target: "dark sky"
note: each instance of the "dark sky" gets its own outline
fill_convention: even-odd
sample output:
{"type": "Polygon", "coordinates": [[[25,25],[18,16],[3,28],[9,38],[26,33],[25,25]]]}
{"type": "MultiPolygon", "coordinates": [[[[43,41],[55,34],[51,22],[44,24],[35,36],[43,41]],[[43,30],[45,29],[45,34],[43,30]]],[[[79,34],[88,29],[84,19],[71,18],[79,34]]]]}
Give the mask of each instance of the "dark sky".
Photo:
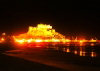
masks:
{"type": "Polygon", "coordinates": [[[0,32],[14,33],[12,34],[26,32],[29,25],[37,26],[36,25],[36,24],[41,23],[51,24],[57,31],[68,36],[70,35],[73,36],[89,36],[93,37],[95,36],[99,38],[100,34],[99,28],[100,20],[100,7],[99,2],[95,1],[84,1],[70,0],[66,1],[66,2],[62,0],[60,1],[35,1],[29,0],[25,1],[25,0],[16,1],[14,0],[13,2],[11,1],[6,1],[0,2],[0,32]]]}

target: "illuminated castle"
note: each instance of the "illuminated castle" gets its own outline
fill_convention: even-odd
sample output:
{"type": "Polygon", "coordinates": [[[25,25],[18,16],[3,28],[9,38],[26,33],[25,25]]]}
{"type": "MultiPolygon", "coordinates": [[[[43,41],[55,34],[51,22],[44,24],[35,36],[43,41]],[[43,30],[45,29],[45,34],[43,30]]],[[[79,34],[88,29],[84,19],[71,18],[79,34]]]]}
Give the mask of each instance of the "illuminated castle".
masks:
{"type": "Polygon", "coordinates": [[[64,38],[64,36],[54,31],[56,30],[52,29],[52,26],[43,24],[39,24],[39,25],[36,26],[38,27],[34,27],[30,26],[29,29],[29,30],[27,34],[34,37],[35,38],[44,38],[42,39],[51,38],[64,38]]]}
{"type": "Polygon", "coordinates": [[[64,38],[66,37],[61,34],[57,32],[53,29],[52,30],[52,26],[44,24],[38,24],[37,27],[35,27],[29,26],[28,32],[27,33],[21,34],[17,36],[13,36],[15,40],[20,41],[20,40],[23,41],[27,42],[28,40],[31,41],[29,40],[33,41],[36,40],[40,40],[41,39],[43,41],[52,42],[53,41],[57,42],[58,40],[58,42],[62,39],[66,39],[64,38]]]}
{"type": "Polygon", "coordinates": [[[61,34],[57,32],[53,29],[52,30],[52,26],[44,24],[38,24],[37,27],[35,27],[29,26],[28,32],[23,34],[21,34],[17,36],[13,36],[14,41],[17,42],[22,43],[27,42],[25,43],[38,42],[65,42],[63,43],[67,42],[65,43],[69,42],[67,43],[71,42],[69,43],[73,42],[77,43],[76,42],[82,43],[81,44],[85,42],[90,42],[88,43],[92,42],[96,42],[98,41],[93,39],[89,40],[85,40],[87,39],[80,40],[76,39],[72,40],[65,38],[66,37],[61,34]]]}
{"type": "Polygon", "coordinates": [[[37,27],[35,27],[29,26],[29,28],[28,32],[24,34],[20,34],[20,35],[15,37],[20,38],[31,38],[38,39],[36,38],[45,39],[49,39],[54,38],[61,39],[66,37],[62,35],[57,32],[53,29],[52,30],[52,26],[44,24],[38,24],[37,27]]]}

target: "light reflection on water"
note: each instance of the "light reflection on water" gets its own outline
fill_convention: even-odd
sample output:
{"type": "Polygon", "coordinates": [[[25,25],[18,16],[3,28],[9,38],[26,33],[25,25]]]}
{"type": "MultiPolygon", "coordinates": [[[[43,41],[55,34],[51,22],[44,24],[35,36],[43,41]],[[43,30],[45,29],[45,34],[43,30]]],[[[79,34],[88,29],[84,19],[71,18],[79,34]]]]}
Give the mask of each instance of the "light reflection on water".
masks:
{"type": "Polygon", "coordinates": [[[96,57],[97,56],[97,53],[95,51],[92,50],[92,51],[86,51],[87,48],[86,47],[73,47],[74,49],[71,49],[72,47],[67,47],[63,50],[64,52],[69,52],[75,54],[75,55],[79,55],[79,56],[90,56],[90,57],[96,57]],[[76,48],[76,49],[75,49],[76,48]]]}
{"type": "Polygon", "coordinates": [[[86,46],[84,45],[83,47],[83,44],[80,44],[80,46],[74,46],[76,45],[72,46],[71,47],[68,43],[68,46],[61,46],[63,45],[59,46],[55,46],[51,48],[54,48],[56,50],[62,51],[68,53],[73,53],[74,55],[83,56],[95,57],[100,56],[99,53],[100,55],[100,51],[98,54],[98,47],[100,50],[100,47],[94,45],[96,44],[92,43],[91,44],[86,46]]]}

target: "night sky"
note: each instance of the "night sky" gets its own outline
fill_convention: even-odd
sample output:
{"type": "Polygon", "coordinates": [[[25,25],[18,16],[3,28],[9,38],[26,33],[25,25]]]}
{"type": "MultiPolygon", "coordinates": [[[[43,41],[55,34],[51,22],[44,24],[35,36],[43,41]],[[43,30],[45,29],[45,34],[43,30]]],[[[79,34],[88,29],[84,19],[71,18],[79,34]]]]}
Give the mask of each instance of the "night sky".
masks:
{"type": "Polygon", "coordinates": [[[0,33],[5,32],[7,32],[9,34],[16,34],[26,32],[28,30],[28,26],[30,25],[35,26],[39,23],[49,24],[53,26],[57,31],[67,36],[84,36],[95,37],[100,38],[100,25],[99,27],[100,21],[100,7],[99,2],[95,1],[83,1],[85,2],[79,1],[75,1],[70,0],[68,1],[66,0],[66,2],[61,0],[62,1],[33,1],[35,2],[29,0],[25,1],[22,0],[18,1],[13,1],[15,2],[10,1],[6,1],[0,2],[0,33]]]}

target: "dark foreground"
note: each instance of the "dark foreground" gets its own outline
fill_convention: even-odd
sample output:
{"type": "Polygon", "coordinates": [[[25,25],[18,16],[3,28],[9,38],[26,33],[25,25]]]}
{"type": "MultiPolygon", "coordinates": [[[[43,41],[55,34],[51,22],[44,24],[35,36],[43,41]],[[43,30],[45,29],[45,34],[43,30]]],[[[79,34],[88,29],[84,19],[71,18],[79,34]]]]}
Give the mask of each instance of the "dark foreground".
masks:
{"type": "Polygon", "coordinates": [[[7,52],[8,51],[12,51],[16,49],[11,46],[13,45],[5,44],[0,44],[0,71],[67,71],[56,67],[50,66],[44,64],[31,61],[23,59],[23,58],[16,57],[7,55],[6,51],[7,52]]]}
{"type": "MultiPolygon", "coordinates": [[[[50,68],[51,70],[49,71],[63,71],[60,69],[63,69],[67,71],[100,71],[100,61],[99,59],[84,57],[76,56],[78,55],[74,56],[73,54],[69,53],[65,53],[53,50],[49,50],[44,48],[31,48],[29,49],[30,48],[23,50],[14,50],[8,51],[5,53],[3,54],[10,56],[18,58],[20,58],[33,62],[35,62],[49,66],[52,66],[58,68],[62,68],[57,70],[55,70],[54,68],[50,68]]],[[[48,71],[47,69],[46,71],[48,71]]]]}
{"type": "Polygon", "coordinates": [[[1,46],[0,47],[0,71],[100,71],[100,57],[93,57],[83,56],[75,55],[71,53],[64,52],[57,50],[52,49],[54,50],[50,49],[52,48],[38,47],[29,48],[19,49],[11,49],[12,47],[9,49],[7,49],[11,46],[7,47],[9,45],[3,46],[5,45],[1,46]]]}
{"type": "Polygon", "coordinates": [[[3,55],[5,54],[0,54],[0,71],[65,71],[65,70],[53,67],[41,64],[35,62],[29,61],[22,59],[14,57],[3,55]]]}

